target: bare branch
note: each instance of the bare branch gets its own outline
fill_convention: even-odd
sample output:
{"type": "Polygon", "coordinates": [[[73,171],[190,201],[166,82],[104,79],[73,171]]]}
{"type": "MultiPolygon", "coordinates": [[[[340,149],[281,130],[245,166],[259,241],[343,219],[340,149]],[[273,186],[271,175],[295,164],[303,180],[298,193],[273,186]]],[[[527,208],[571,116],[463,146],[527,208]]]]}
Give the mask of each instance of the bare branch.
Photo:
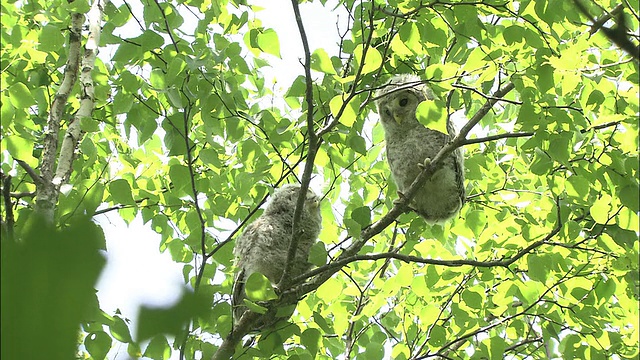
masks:
{"type": "Polygon", "coordinates": [[[9,239],[13,239],[13,230],[15,222],[13,211],[13,203],[11,199],[11,183],[12,178],[10,175],[4,176],[4,174],[1,174],[3,179],[2,180],[2,193],[4,202],[5,212],[5,219],[4,223],[6,226],[9,239]]]}
{"type": "Polygon", "coordinates": [[[154,1],[160,12],[163,18],[165,27],[168,34],[176,52],[180,52],[176,41],[173,35],[173,33],[164,10],[161,6],[159,2],[155,0],[154,1]]]}
{"type": "Polygon", "coordinates": [[[311,77],[311,55],[307,37],[302,20],[299,7],[298,0],[292,0],[292,6],[294,11],[296,23],[299,31],[304,51],[304,67],[306,83],[306,91],[305,96],[307,104],[306,115],[308,150],[307,158],[304,169],[299,193],[293,219],[292,234],[288,249],[287,260],[281,277],[277,287],[281,288],[286,284],[291,270],[298,245],[299,232],[298,227],[301,218],[304,205],[309,184],[313,170],[315,158],[318,150],[319,143],[317,134],[315,133],[313,116],[314,114],[313,85],[313,81],[311,77]]]}
{"type": "Polygon", "coordinates": [[[548,242],[560,231],[561,227],[559,224],[548,234],[544,238],[533,243],[517,252],[513,257],[500,260],[483,261],[463,259],[453,260],[429,259],[411,255],[399,254],[395,252],[389,252],[376,254],[356,255],[347,258],[339,259],[331,263],[312,270],[293,279],[290,283],[296,284],[301,282],[308,278],[312,277],[337,268],[340,268],[352,262],[365,260],[372,261],[383,259],[394,259],[409,263],[415,263],[435,265],[450,267],[470,266],[486,268],[493,267],[507,267],[535,249],[543,245],[557,245],[548,242]]]}
{"type": "MultiPolygon", "coordinates": [[[[619,13],[625,8],[622,4],[618,4],[615,8],[598,19],[589,19],[594,21],[589,32],[590,36],[594,34],[603,27],[605,23],[611,19],[619,13]]],[[[584,9],[580,9],[581,11],[584,9]]],[[[578,7],[580,7],[579,4],[578,7]]]]}
{"type": "Polygon", "coordinates": [[[594,19],[591,15],[586,7],[582,4],[580,0],[573,0],[573,2],[580,12],[592,22],[591,34],[599,30],[613,43],[637,61],[640,62],[640,46],[633,43],[627,35],[627,29],[624,11],[618,8],[622,6],[620,4],[608,14],[606,14],[600,19],[594,19]],[[603,26],[605,22],[612,17],[614,17],[616,21],[615,27],[609,28],[603,26]]]}
{"type": "Polygon", "coordinates": [[[21,160],[17,159],[15,159],[16,161],[25,171],[31,178],[37,186],[41,186],[43,182],[43,178],[35,172],[35,170],[25,162],[21,160]]]}

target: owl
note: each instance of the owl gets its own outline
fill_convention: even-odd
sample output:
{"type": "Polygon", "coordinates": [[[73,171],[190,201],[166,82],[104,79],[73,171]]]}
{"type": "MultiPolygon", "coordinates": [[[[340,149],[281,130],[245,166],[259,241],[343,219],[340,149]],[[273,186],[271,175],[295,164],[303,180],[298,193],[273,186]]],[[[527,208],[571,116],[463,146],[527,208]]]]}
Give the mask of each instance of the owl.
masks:
{"type": "MultiPolygon", "coordinates": [[[[248,308],[242,304],[245,297],[244,283],[251,274],[258,272],[262,274],[273,284],[277,284],[281,277],[286,263],[290,241],[292,237],[292,229],[294,214],[298,197],[300,186],[289,184],[276,190],[261,216],[248,226],[236,241],[234,252],[236,259],[237,273],[235,278],[232,299],[232,304],[234,315],[234,322],[237,323],[248,308]]],[[[310,249],[316,241],[321,229],[320,197],[309,189],[306,195],[302,215],[297,227],[299,235],[297,247],[290,274],[291,278],[300,275],[309,269],[311,265],[308,261],[310,249]]],[[[262,319],[258,328],[274,323],[277,319],[273,318],[273,314],[267,313],[273,319],[262,319]]]]}
{"type": "MultiPolygon", "coordinates": [[[[433,92],[415,75],[402,74],[394,76],[376,95],[378,111],[385,134],[387,160],[394,180],[401,196],[409,187],[422,170],[422,165],[428,163],[457,133],[450,122],[447,123],[448,134],[430,129],[418,122],[416,115],[416,109],[421,102],[435,99],[433,92]]],[[[457,148],[445,158],[431,178],[421,187],[409,206],[429,223],[441,223],[453,217],[461,208],[465,200],[463,157],[462,150],[457,148]]]]}

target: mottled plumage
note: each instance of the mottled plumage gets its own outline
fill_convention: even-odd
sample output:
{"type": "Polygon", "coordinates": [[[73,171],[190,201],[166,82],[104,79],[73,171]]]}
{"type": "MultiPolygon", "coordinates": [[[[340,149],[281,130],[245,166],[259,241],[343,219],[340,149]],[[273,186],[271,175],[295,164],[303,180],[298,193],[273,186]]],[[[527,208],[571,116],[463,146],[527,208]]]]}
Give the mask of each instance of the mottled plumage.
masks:
{"type": "MultiPolygon", "coordinates": [[[[376,94],[378,110],[385,133],[387,159],[390,167],[391,173],[401,193],[406,191],[421,171],[419,164],[423,164],[426,159],[433,159],[440,150],[456,133],[452,125],[447,123],[448,135],[428,128],[418,122],[416,115],[416,108],[422,101],[436,99],[431,90],[415,75],[403,74],[396,76],[376,94]]],[[[465,200],[463,160],[462,150],[458,148],[444,159],[440,167],[424,185],[413,199],[410,206],[429,223],[443,222],[454,216],[461,208],[465,200]]]]}
{"type": "MultiPolygon", "coordinates": [[[[242,304],[245,297],[244,282],[253,272],[260,272],[274,284],[278,284],[286,263],[287,255],[292,233],[293,218],[300,186],[290,184],[277,189],[273,194],[262,215],[247,227],[240,237],[236,241],[234,252],[238,271],[235,280],[232,301],[235,322],[239,321],[243,313],[248,309],[242,304]]],[[[290,274],[291,278],[300,275],[311,267],[308,258],[311,246],[315,243],[320,232],[322,220],[319,205],[320,198],[313,191],[308,190],[301,218],[298,227],[301,235],[298,239],[297,251],[290,274]]],[[[263,319],[260,326],[274,322],[277,319],[263,319]]]]}

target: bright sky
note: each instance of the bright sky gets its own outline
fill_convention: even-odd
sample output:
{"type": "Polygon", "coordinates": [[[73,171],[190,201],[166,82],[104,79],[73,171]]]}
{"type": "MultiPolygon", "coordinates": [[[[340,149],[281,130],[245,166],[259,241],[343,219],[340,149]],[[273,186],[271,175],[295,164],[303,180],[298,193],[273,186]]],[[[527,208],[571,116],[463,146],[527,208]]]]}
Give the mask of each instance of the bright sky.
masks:
{"type": "MultiPolygon", "coordinates": [[[[131,320],[130,327],[133,336],[135,332],[138,309],[141,305],[164,307],[172,305],[179,298],[180,290],[184,283],[182,276],[182,264],[174,263],[168,253],[159,253],[160,236],[153,231],[138,218],[128,227],[115,212],[111,214],[101,215],[95,218],[105,231],[107,243],[107,265],[97,285],[101,308],[112,316],[118,308],[124,317],[131,320]]],[[[266,8],[255,15],[262,21],[264,28],[273,28],[279,36],[282,60],[269,56],[273,70],[263,74],[269,80],[277,78],[276,90],[284,91],[298,75],[305,74],[301,62],[303,55],[302,46],[290,1],[286,0],[250,0],[250,4],[266,8]]],[[[335,1],[330,0],[324,8],[319,2],[301,4],[301,14],[312,51],[322,47],[331,55],[337,52],[337,40],[336,15],[330,11],[335,5],[335,1]]],[[[126,348],[126,344],[114,348],[108,357],[112,359],[128,359],[126,348]]],[[[171,359],[178,359],[178,352],[174,350],[171,359]]],[[[120,1],[113,1],[115,6],[120,6],[120,1]]],[[[347,17],[343,16],[340,20],[343,24],[347,17]]]]}

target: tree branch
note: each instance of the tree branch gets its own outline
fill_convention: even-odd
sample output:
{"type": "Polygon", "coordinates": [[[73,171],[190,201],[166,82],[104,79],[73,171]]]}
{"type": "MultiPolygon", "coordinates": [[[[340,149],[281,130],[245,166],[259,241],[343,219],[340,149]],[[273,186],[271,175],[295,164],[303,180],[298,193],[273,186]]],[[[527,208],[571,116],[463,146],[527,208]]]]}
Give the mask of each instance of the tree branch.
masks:
{"type": "Polygon", "coordinates": [[[101,0],[95,0],[92,5],[88,13],[89,31],[85,48],[80,76],[81,88],[82,95],[79,109],[70,123],[65,133],[60,150],[56,171],[52,181],[57,190],[60,186],[68,181],[72,170],[72,166],[76,145],[82,136],[81,123],[83,119],[91,119],[94,108],[95,99],[94,96],[94,86],[92,76],[92,72],[95,65],[95,61],[100,41],[102,8],[101,0]]]}
{"type": "Polygon", "coordinates": [[[535,249],[543,245],[557,245],[548,241],[560,232],[561,226],[559,223],[554,229],[542,239],[535,242],[517,252],[513,257],[498,260],[484,261],[466,259],[448,260],[422,258],[417,256],[400,254],[394,252],[390,252],[374,254],[355,255],[350,257],[337,260],[329,264],[314,269],[291,280],[291,283],[295,285],[309,278],[337,268],[340,268],[352,262],[366,260],[394,259],[409,263],[417,263],[450,267],[470,266],[486,268],[491,267],[507,267],[535,249]]]}
{"type": "Polygon", "coordinates": [[[250,311],[246,311],[241,318],[238,323],[234,326],[232,330],[223,341],[221,345],[214,354],[210,360],[229,360],[233,355],[237,345],[247,333],[251,331],[254,323],[260,318],[261,314],[250,311]]]}
{"type": "Polygon", "coordinates": [[[13,232],[14,228],[15,220],[13,212],[13,204],[11,198],[11,183],[12,177],[9,175],[5,176],[2,173],[2,193],[4,202],[5,212],[5,221],[4,223],[6,226],[9,239],[13,239],[13,232]]]}
{"type": "Polygon", "coordinates": [[[555,288],[570,279],[569,274],[575,269],[571,268],[555,283],[544,291],[537,299],[518,313],[505,317],[478,329],[469,332],[459,337],[448,342],[435,354],[427,354],[413,358],[416,360],[426,359],[432,357],[440,356],[444,352],[451,348],[452,346],[481,333],[486,332],[500,325],[508,322],[516,318],[527,314],[529,310],[530,310],[539,303],[543,301],[544,297],[555,288]]]}
{"type": "Polygon", "coordinates": [[[25,171],[31,178],[37,186],[42,186],[43,182],[43,178],[35,172],[35,170],[25,162],[23,160],[15,159],[16,161],[25,171]]]}
{"type": "Polygon", "coordinates": [[[56,161],[58,145],[58,134],[60,130],[62,116],[69,96],[73,88],[78,76],[78,70],[80,65],[82,29],[84,18],[83,14],[75,13],[71,15],[71,24],[69,36],[69,49],[68,58],[64,70],[63,80],[54,97],[49,114],[43,144],[42,158],[40,164],[40,170],[42,181],[41,185],[36,184],[37,188],[35,210],[43,216],[49,222],[53,223],[55,205],[57,201],[57,189],[52,182],[54,174],[53,171],[56,161]]]}
{"type": "MultiPolygon", "coordinates": [[[[498,99],[503,97],[514,88],[514,83],[509,83],[503,88],[498,90],[462,129],[458,135],[448,144],[442,148],[432,161],[420,174],[405,193],[405,197],[394,206],[388,213],[375,223],[361,231],[360,238],[355,240],[352,244],[339,255],[335,262],[345,261],[344,260],[355,256],[368,240],[381,232],[387,227],[403,212],[408,202],[414,197],[418,190],[434,173],[442,159],[462,144],[463,140],[472,128],[487,114],[498,99]]],[[[296,299],[305,294],[316,289],[333,275],[341,267],[331,267],[320,273],[308,282],[299,285],[294,288],[288,289],[283,292],[281,299],[296,299]]],[[[530,251],[532,247],[528,247],[525,251],[530,251]]]]}
{"type": "Polygon", "coordinates": [[[608,14],[606,14],[600,19],[594,19],[590,14],[587,8],[578,0],[573,0],[573,2],[581,13],[590,20],[593,24],[589,33],[592,34],[599,30],[602,30],[603,35],[638,62],[640,62],[640,46],[633,43],[627,35],[627,30],[626,21],[623,10],[618,8],[622,6],[620,4],[608,14]],[[616,21],[616,25],[612,28],[608,28],[603,26],[611,17],[615,17],[616,21]]]}
{"type": "Polygon", "coordinates": [[[305,95],[307,106],[306,120],[307,128],[308,152],[296,206],[294,213],[292,228],[292,234],[288,248],[287,259],[283,272],[277,287],[282,289],[288,281],[289,274],[291,270],[298,245],[299,231],[298,227],[302,214],[310,181],[319,144],[318,138],[314,128],[313,110],[314,106],[313,93],[313,81],[311,77],[311,55],[307,37],[302,20],[299,7],[298,0],[292,0],[292,6],[294,11],[296,23],[299,31],[304,51],[304,65],[306,84],[306,91],[305,95]]]}

